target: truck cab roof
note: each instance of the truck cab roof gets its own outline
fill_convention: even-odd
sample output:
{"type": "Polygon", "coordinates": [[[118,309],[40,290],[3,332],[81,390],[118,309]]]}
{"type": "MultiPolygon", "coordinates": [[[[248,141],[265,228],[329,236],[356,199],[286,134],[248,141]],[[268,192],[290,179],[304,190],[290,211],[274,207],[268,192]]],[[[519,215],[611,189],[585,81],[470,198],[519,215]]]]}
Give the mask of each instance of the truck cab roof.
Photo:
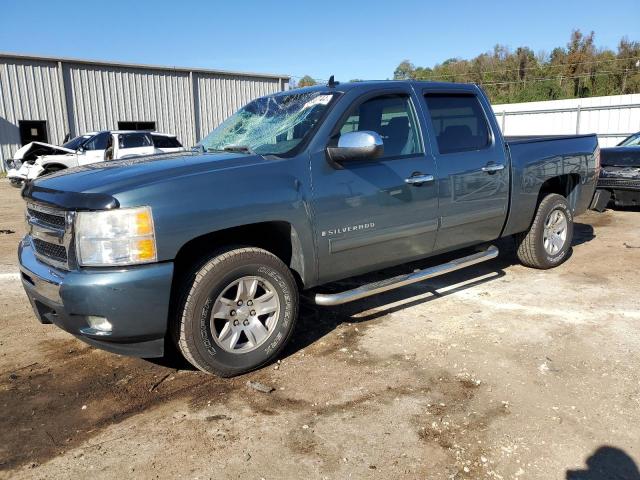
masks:
{"type": "Polygon", "coordinates": [[[445,82],[421,81],[417,80],[368,80],[370,81],[339,83],[332,87],[325,85],[316,85],[277,93],[275,96],[291,94],[292,93],[305,93],[312,92],[331,93],[336,92],[345,93],[354,89],[361,90],[373,90],[386,87],[404,85],[419,89],[428,87],[436,89],[442,89],[462,91],[466,91],[470,93],[474,93],[478,92],[479,88],[476,84],[470,83],[465,84],[445,82]]]}

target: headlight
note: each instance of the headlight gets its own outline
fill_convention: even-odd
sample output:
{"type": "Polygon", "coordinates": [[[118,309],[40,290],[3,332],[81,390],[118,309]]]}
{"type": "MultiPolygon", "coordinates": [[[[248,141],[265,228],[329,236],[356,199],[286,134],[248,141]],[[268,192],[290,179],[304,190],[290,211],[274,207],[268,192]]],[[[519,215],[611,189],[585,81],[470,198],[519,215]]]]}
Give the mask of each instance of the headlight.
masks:
{"type": "Polygon", "coordinates": [[[151,207],[138,207],[92,212],[78,212],[76,219],[76,250],[79,263],[83,266],[109,266],[128,265],[153,262],[157,260],[154,226],[151,207]]]}

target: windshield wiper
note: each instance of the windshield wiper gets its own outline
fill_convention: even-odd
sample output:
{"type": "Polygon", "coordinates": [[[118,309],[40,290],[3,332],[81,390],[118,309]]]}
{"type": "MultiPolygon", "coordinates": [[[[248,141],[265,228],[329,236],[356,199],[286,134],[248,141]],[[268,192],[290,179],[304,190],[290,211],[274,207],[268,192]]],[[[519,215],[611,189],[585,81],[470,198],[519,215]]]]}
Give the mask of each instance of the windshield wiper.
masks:
{"type": "Polygon", "coordinates": [[[253,150],[248,146],[244,145],[230,145],[223,147],[224,151],[233,152],[238,152],[250,154],[254,154],[253,150]]]}

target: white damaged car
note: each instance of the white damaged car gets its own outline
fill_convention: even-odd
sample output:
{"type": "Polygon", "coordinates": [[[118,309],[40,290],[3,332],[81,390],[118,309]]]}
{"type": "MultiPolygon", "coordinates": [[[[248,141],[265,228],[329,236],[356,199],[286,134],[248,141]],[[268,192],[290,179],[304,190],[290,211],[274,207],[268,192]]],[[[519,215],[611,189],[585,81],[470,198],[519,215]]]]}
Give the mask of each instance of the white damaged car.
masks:
{"type": "Polygon", "coordinates": [[[7,161],[7,176],[13,186],[19,186],[28,181],[56,171],[77,166],[135,156],[178,152],[186,150],[177,139],[175,135],[144,131],[118,131],[110,131],[92,132],[78,136],[60,146],[53,145],[40,142],[32,142],[20,148],[16,153],[13,160],[7,161]]]}

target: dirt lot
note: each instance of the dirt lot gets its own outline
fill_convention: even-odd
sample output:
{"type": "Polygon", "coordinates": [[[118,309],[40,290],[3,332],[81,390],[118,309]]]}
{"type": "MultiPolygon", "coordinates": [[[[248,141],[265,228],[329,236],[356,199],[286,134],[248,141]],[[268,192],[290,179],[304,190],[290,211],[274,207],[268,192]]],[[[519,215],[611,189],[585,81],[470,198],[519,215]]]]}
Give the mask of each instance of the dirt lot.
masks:
{"type": "Polygon", "coordinates": [[[640,461],[640,281],[640,211],[610,211],[578,217],[572,259],[555,271],[537,271],[518,266],[509,242],[500,242],[501,255],[496,261],[341,308],[304,308],[295,339],[279,364],[232,380],[217,379],[176,365],[164,366],[94,350],[53,326],[36,323],[17,276],[15,249],[23,229],[20,192],[1,180],[0,197],[0,478],[229,478],[270,479],[291,478],[470,479],[482,478],[573,479],[640,478],[636,466],[640,461]],[[276,388],[269,395],[247,387],[249,379],[276,388]]]}

